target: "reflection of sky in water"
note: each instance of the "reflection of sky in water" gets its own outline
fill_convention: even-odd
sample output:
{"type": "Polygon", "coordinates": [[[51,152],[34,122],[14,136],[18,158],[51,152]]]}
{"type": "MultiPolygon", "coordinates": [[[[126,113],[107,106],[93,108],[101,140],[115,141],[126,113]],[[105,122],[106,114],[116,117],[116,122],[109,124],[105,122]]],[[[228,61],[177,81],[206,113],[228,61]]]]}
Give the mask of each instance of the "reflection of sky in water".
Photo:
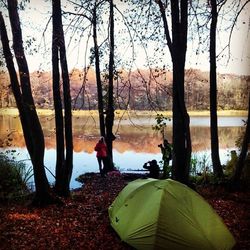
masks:
{"type": "Polygon", "coordinates": [[[150,160],[157,159],[155,160],[160,161],[161,159],[161,154],[143,153],[137,153],[133,151],[127,151],[123,153],[120,153],[115,150],[113,151],[114,155],[113,159],[117,168],[122,171],[125,171],[129,169],[133,169],[137,170],[138,169],[142,169],[143,164],[146,162],[150,160]]]}
{"type": "MultiPolygon", "coordinates": [[[[244,125],[243,119],[245,121],[246,121],[246,117],[219,117],[218,122],[218,127],[239,127],[244,125]]],[[[210,118],[208,117],[190,117],[190,125],[193,126],[204,126],[209,127],[210,125],[210,118]]]]}
{"type": "MultiPolygon", "coordinates": [[[[124,153],[120,153],[114,149],[113,155],[115,166],[121,171],[134,170],[143,169],[143,164],[149,160],[156,159],[158,162],[161,161],[161,154],[143,153],[139,153],[132,151],[125,151],[124,153]]],[[[99,172],[98,164],[96,158],[96,153],[94,152],[90,154],[85,152],[80,152],[78,153],[74,153],[73,170],[71,182],[71,188],[76,188],[82,185],[74,179],[78,177],[78,176],[84,173],[89,172],[99,172]]],[[[56,153],[55,149],[50,149],[45,151],[44,165],[50,170],[46,170],[48,180],[50,183],[54,183],[55,179],[54,180],[55,171],[56,153]]],[[[17,152],[13,155],[16,157],[16,160],[22,160],[27,164],[27,168],[31,166],[29,159],[29,156],[26,149],[22,148],[16,148],[17,152]]],[[[205,157],[207,159],[206,162],[211,167],[211,162],[210,151],[199,151],[201,152],[195,153],[199,162],[205,157]]],[[[228,159],[229,152],[234,148],[226,149],[220,150],[221,163],[225,164],[228,159]]],[[[199,169],[196,170],[199,172],[199,169]]]]}
{"type": "MultiPolygon", "coordinates": [[[[246,121],[247,117],[226,116],[225,116],[226,117],[222,116],[218,117],[218,127],[232,127],[243,126],[244,124],[243,120],[246,121]]],[[[119,123],[118,122],[122,125],[131,125],[131,121],[135,124],[139,126],[146,125],[155,125],[155,117],[141,118],[137,118],[133,117],[129,120],[130,119],[125,119],[121,121],[115,121],[115,124],[119,123]]],[[[204,126],[209,127],[210,125],[210,117],[208,116],[204,117],[198,116],[191,116],[190,119],[190,126],[204,126]]],[[[168,121],[166,121],[167,126],[168,125],[172,125],[172,119],[168,121]]]]}
{"type": "MultiPolygon", "coordinates": [[[[218,127],[234,127],[243,126],[244,124],[243,120],[246,121],[247,119],[247,117],[237,117],[231,116],[233,117],[228,116],[222,117],[224,116],[220,116],[219,118],[218,116],[218,127]]],[[[119,123],[124,125],[126,125],[124,124],[131,125],[131,121],[133,121],[133,123],[139,126],[146,125],[155,125],[155,118],[153,117],[149,118],[132,118],[129,120],[123,120],[119,123]]],[[[190,126],[204,126],[209,127],[210,125],[210,117],[208,116],[204,117],[198,116],[191,116],[190,119],[190,126]]],[[[168,125],[172,125],[172,119],[168,121],[166,121],[167,126],[168,125]]],[[[117,123],[118,123],[118,121],[114,122],[117,123]]]]}

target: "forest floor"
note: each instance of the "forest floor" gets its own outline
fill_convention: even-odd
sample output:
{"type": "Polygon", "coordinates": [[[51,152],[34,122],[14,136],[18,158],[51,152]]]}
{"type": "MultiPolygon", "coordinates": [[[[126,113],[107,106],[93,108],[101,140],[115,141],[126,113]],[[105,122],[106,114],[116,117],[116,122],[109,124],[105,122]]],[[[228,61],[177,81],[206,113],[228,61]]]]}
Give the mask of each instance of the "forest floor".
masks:
{"type": "MultiPolygon", "coordinates": [[[[72,197],[64,200],[64,205],[51,205],[45,208],[36,208],[28,206],[27,203],[12,203],[0,205],[0,249],[44,249],[48,250],[53,249],[77,249],[106,250],[110,249],[114,250],[133,249],[122,242],[110,225],[108,214],[108,208],[111,204],[117,195],[128,182],[138,177],[127,174],[109,176],[102,178],[97,174],[89,177],[82,188],[72,191],[72,197]]],[[[222,189],[218,190],[211,187],[203,187],[198,188],[198,191],[214,208],[222,218],[237,241],[236,249],[250,249],[250,191],[229,193],[222,189]]]]}

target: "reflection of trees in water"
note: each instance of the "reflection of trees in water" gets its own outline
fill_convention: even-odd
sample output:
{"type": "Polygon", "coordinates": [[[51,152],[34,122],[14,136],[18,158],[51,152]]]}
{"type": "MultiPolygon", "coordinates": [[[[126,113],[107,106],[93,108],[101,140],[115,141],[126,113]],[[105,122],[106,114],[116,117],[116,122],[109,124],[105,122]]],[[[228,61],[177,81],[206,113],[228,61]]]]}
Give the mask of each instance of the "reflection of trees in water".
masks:
{"type": "MultiPolygon", "coordinates": [[[[128,128],[121,129],[120,133],[119,144],[118,143],[118,139],[114,146],[118,151],[123,152],[128,150],[132,150],[138,152],[156,153],[160,153],[159,149],[157,146],[161,141],[161,137],[159,133],[152,131],[151,127],[146,127],[145,130],[130,131],[130,127],[126,127],[128,128]]],[[[191,127],[192,147],[194,151],[199,151],[203,150],[210,149],[210,127],[191,127]]],[[[244,129],[245,128],[239,127],[220,127],[219,130],[220,148],[229,148],[235,146],[235,142],[244,129]]],[[[172,141],[171,136],[171,128],[167,128],[167,135],[170,141],[172,141]]]]}
{"type": "MultiPolygon", "coordinates": [[[[155,131],[153,131],[152,126],[142,126],[138,127],[131,125],[120,125],[119,128],[117,135],[116,133],[117,138],[114,142],[114,149],[121,153],[127,151],[151,153],[161,153],[157,146],[161,141],[161,135],[155,131]]],[[[88,153],[92,153],[95,144],[99,137],[99,130],[97,126],[93,121],[92,118],[79,118],[75,117],[73,121],[74,127],[74,151],[79,152],[84,151],[88,153]]],[[[11,135],[12,140],[11,142],[13,147],[25,147],[25,145],[20,124],[19,117],[7,116],[1,117],[0,115],[0,138],[6,138],[9,133],[13,131],[11,135]]],[[[200,151],[210,148],[210,127],[191,127],[192,145],[193,151],[200,151]]],[[[244,130],[244,127],[219,127],[219,136],[220,148],[227,148],[234,147],[236,140],[244,130]]],[[[40,117],[44,132],[46,147],[48,149],[55,148],[55,142],[54,119],[53,117],[40,117]]],[[[170,141],[172,141],[171,136],[171,127],[167,126],[167,136],[170,141]]],[[[114,130],[116,132],[116,126],[114,130]]]]}
{"type": "MultiPolygon", "coordinates": [[[[192,141],[193,151],[200,151],[206,149],[210,149],[210,128],[208,127],[191,127],[191,131],[192,141]]],[[[219,141],[220,145],[219,143],[220,148],[224,149],[225,148],[235,147],[235,142],[243,131],[244,131],[244,127],[219,127],[218,129],[219,141]]]]}
{"type": "Polygon", "coordinates": [[[210,148],[210,128],[208,127],[190,127],[191,136],[192,144],[192,149],[193,151],[197,151],[204,150],[210,148]]]}
{"type": "Polygon", "coordinates": [[[219,134],[220,142],[223,148],[224,147],[235,147],[235,141],[244,133],[245,129],[244,127],[223,127],[218,129],[219,134]]]}

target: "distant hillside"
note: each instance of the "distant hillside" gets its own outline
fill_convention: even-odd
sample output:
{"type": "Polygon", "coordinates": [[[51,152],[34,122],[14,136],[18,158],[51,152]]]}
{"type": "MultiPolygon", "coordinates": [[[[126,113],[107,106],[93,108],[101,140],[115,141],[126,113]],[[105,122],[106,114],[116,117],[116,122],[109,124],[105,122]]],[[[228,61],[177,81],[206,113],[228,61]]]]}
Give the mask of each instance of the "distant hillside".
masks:
{"type": "MultiPolygon", "coordinates": [[[[165,71],[158,69],[152,70],[141,70],[130,72],[123,70],[117,72],[114,83],[115,104],[117,109],[122,109],[127,108],[141,110],[148,109],[170,110],[172,105],[172,73],[169,71],[165,71]]],[[[218,109],[230,109],[247,110],[247,100],[250,87],[250,76],[239,76],[231,74],[218,74],[218,109]]],[[[97,109],[97,91],[95,79],[95,72],[93,68],[89,68],[84,71],[77,69],[72,70],[70,74],[72,104],[75,109],[97,109]]],[[[186,71],[185,87],[186,95],[186,105],[189,110],[209,110],[209,73],[194,69],[190,69],[186,71]]],[[[51,72],[34,72],[30,74],[33,94],[37,107],[42,108],[53,108],[52,80],[52,76],[51,72]]],[[[1,72],[0,75],[0,107],[15,107],[15,101],[10,88],[9,74],[1,72]]],[[[104,96],[106,95],[107,75],[103,74],[102,76],[104,87],[104,96]]]]}

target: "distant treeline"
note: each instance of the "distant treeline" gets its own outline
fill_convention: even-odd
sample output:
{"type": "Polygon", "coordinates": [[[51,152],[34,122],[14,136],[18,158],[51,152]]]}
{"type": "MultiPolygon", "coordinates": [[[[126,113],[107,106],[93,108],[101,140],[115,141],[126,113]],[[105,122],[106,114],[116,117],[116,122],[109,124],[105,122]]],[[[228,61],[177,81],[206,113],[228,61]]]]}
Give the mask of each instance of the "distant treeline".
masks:
{"type": "MultiPolygon", "coordinates": [[[[152,109],[161,110],[170,110],[172,107],[172,72],[158,69],[152,70],[137,70],[132,72],[128,72],[124,70],[117,71],[115,77],[115,101],[116,109],[124,109],[128,108],[138,110],[148,110],[152,109]]],[[[218,82],[218,109],[228,110],[226,109],[247,110],[247,103],[250,86],[250,76],[241,76],[230,74],[218,74],[217,78],[218,82]]],[[[70,73],[72,105],[75,109],[80,109],[84,110],[91,109],[97,109],[98,100],[95,79],[95,74],[94,69],[90,68],[83,71],[75,69],[70,73]]],[[[185,87],[186,99],[186,105],[189,110],[209,110],[209,73],[194,69],[190,69],[186,71],[185,87]]],[[[33,94],[37,107],[42,108],[53,108],[52,79],[51,72],[38,71],[31,73],[31,82],[33,94]]],[[[15,101],[10,86],[10,81],[7,73],[2,72],[0,75],[0,94],[1,96],[0,107],[15,107],[15,101]]],[[[104,94],[105,99],[105,88],[107,79],[107,75],[103,74],[104,94]]]]}

